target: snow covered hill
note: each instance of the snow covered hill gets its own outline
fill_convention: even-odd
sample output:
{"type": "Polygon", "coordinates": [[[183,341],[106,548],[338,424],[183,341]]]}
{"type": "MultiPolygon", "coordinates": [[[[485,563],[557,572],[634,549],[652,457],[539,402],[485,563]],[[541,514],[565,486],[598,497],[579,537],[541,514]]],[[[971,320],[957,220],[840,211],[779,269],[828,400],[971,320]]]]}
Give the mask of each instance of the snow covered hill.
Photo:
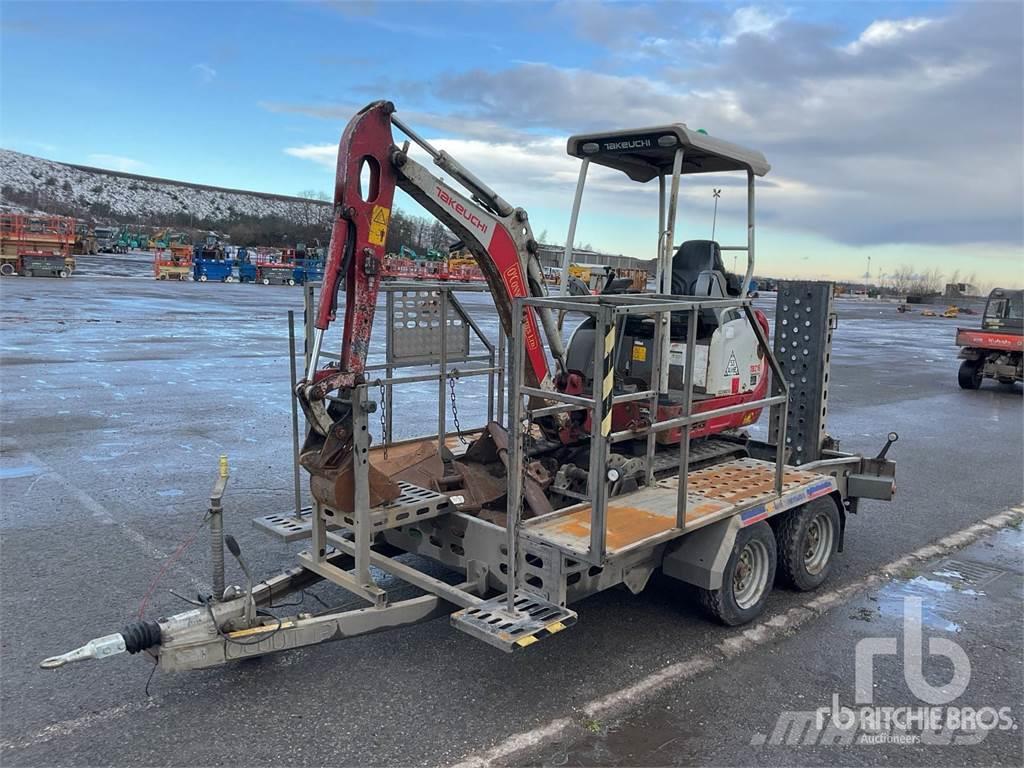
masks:
{"type": "Polygon", "coordinates": [[[330,218],[330,204],[323,201],[198,185],[52,161],[0,148],[0,180],[3,208],[9,211],[42,212],[69,215],[110,223],[169,223],[173,221],[226,222],[242,217],[275,217],[307,225],[320,223],[330,218]]]}

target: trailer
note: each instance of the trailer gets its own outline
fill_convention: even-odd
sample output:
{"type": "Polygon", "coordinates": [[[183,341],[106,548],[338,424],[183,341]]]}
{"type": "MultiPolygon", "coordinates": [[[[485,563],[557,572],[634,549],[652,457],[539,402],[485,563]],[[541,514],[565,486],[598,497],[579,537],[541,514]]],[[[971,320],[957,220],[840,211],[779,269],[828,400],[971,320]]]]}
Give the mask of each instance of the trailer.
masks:
{"type": "Polygon", "coordinates": [[[659,178],[657,293],[547,296],[526,211],[512,206],[447,153],[438,151],[395,117],[395,105],[379,100],[355,114],[340,141],[331,246],[320,296],[305,286],[304,373],[297,381],[292,347],[295,510],[255,516],[253,525],[283,541],[309,540],[295,567],[256,584],[236,539],[225,533],[222,502],[229,476],[224,458],[204,520],[210,527],[213,589],[190,610],[167,618],[143,619],[40,664],[49,669],[80,660],[149,651],[163,670],[197,669],[449,616],[451,627],[504,652],[519,653],[558,634],[566,654],[578,648],[563,632],[577,624],[576,606],[582,599],[619,585],[640,594],[656,571],[679,583],[680,593],[695,591],[710,616],[731,627],[753,621],[766,609],[777,575],[794,590],[814,590],[829,577],[861,499],[890,500],[895,492],[895,462],[886,455],[899,436],[892,432],[874,458],[843,452],[826,430],[834,310],[832,283],[787,283],[778,289],[773,342],[766,318],[748,294],[754,267],[754,184],[770,167],[762,154],[678,125],[569,137],[568,152],[582,161],[563,262],[568,267],[588,165],[615,167],[639,183],[659,178]],[[402,188],[453,230],[481,263],[487,284],[380,280],[387,223],[395,189],[402,188]],[[681,174],[736,172],[746,175],[748,228],[743,246],[696,239],[676,246],[675,225],[681,174]],[[317,581],[329,582],[365,603],[284,616],[271,611],[274,602],[317,581]],[[486,410],[485,424],[464,428],[459,419],[458,392],[471,381],[486,410]],[[395,423],[404,413],[419,420],[427,406],[438,417],[433,434],[397,441],[395,423]],[[415,141],[453,181],[432,174],[394,140],[393,127],[415,141]],[[345,321],[338,353],[324,347],[325,335],[338,312],[343,285],[345,321]],[[748,265],[742,279],[724,271],[722,250],[745,250],[748,265]],[[245,586],[225,584],[224,547],[246,572],[245,586]],[[423,592],[399,600],[377,576],[382,571],[423,592]],[[478,317],[459,298],[473,290],[489,292],[478,317]],[[372,339],[378,296],[384,295],[384,343],[372,339]],[[560,314],[579,321],[566,346],[554,320],[560,314]],[[301,504],[300,467],[309,473],[310,507],[301,504]],[[372,199],[365,199],[359,170],[370,166],[372,199]],[[745,432],[769,409],[762,439],[745,432]],[[298,406],[307,419],[306,438],[300,449],[298,406]]]}
{"type": "Polygon", "coordinates": [[[958,356],[962,361],[958,373],[958,382],[961,389],[978,390],[985,378],[992,379],[1004,385],[1012,385],[1016,382],[1024,381],[1024,305],[1024,291],[996,288],[989,295],[984,312],[980,329],[957,328],[955,343],[960,349],[958,356]]]}
{"type": "MultiPolygon", "coordinates": [[[[556,405],[524,405],[533,392],[523,382],[524,332],[491,339],[458,298],[484,285],[394,281],[382,285],[388,317],[448,317],[445,327],[391,322],[382,361],[367,368],[366,381],[352,390],[358,456],[350,490],[351,508],[331,509],[320,503],[252,518],[255,528],[283,542],[308,541],[295,568],[244,586],[224,585],[224,548],[248,570],[235,538],[225,534],[222,502],[228,481],[226,466],[216,481],[210,504],[214,596],[201,607],[168,617],[141,621],[42,662],[45,668],[126,652],[149,651],[164,671],[190,670],[423,622],[449,614],[452,626],[504,652],[519,652],[576,624],[575,602],[621,584],[638,595],[656,571],[693,588],[709,614],[729,626],[749,622],[765,609],[777,571],[792,589],[811,591],[826,580],[843,545],[849,519],[863,499],[889,500],[895,492],[895,462],[886,455],[898,436],[892,432],[875,458],[842,452],[825,432],[833,310],[831,283],[781,284],[776,307],[777,328],[804,328],[807,333],[776,332],[773,348],[763,334],[758,341],[774,372],[774,393],[763,403],[773,409],[767,441],[739,433],[698,442],[667,453],[657,451],[656,435],[667,429],[690,429],[709,414],[677,416],[613,432],[602,429],[602,397],[562,397],[556,405]],[[523,515],[538,491],[530,448],[541,439],[528,424],[553,409],[590,409],[591,471],[603,477],[592,495],[541,515],[523,515]],[[508,514],[481,507],[465,494],[427,488],[416,476],[444,450],[458,463],[467,453],[467,442],[487,435],[498,472],[477,487],[508,481],[508,514]],[[425,437],[395,441],[393,406],[405,388],[435,382],[438,431],[425,437]],[[269,607],[318,581],[328,581],[366,601],[357,608],[275,617],[269,607]],[[488,424],[453,432],[447,425],[453,382],[486,381],[488,424]],[[628,464],[606,464],[610,445],[640,437],[657,455],[649,476],[638,486],[628,464]],[[371,476],[396,464],[409,466],[398,497],[386,502],[374,498],[371,476]],[[375,579],[371,567],[421,588],[421,595],[396,601],[375,579]],[[371,446],[367,426],[380,415],[384,439],[371,446]],[[436,576],[438,566],[458,574],[445,580],[436,576]],[[410,565],[409,553],[432,565],[410,565]],[[432,362],[434,373],[420,372],[432,362]]],[[[700,313],[715,303],[676,296],[629,295],[517,299],[517,312],[541,302],[562,310],[594,316],[609,324],[625,317],[653,317],[672,312],[700,313]]],[[[657,395],[649,391],[615,395],[610,402],[642,402],[657,395]]],[[[314,317],[316,285],[305,286],[306,318],[314,317]]],[[[738,312],[751,312],[751,298],[727,300],[738,312]]],[[[303,334],[308,357],[315,329],[308,323],[303,334]]],[[[573,478],[564,478],[562,490],[572,494],[573,478]]],[[[595,374],[604,369],[603,356],[596,357],[595,374]]]]}

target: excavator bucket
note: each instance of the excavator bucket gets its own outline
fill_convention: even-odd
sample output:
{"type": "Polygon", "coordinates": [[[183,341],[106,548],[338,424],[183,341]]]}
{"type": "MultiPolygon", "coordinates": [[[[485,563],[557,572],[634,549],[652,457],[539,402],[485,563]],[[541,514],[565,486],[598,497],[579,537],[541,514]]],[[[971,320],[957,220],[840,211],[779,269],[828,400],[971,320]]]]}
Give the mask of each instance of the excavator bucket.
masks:
{"type": "MultiPolygon", "coordinates": [[[[355,511],[354,495],[355,481],[352,453],[349,449],[336,468],[324,469],[311,474],[310,487],[313,497],[327,507],[338,512],[349,514],[355,511]]],[[[368,468],[369,490],[369,507],[376,507],[395,500],[400,494],[399,484],[390,478],[370,461],[368,468]]]]}

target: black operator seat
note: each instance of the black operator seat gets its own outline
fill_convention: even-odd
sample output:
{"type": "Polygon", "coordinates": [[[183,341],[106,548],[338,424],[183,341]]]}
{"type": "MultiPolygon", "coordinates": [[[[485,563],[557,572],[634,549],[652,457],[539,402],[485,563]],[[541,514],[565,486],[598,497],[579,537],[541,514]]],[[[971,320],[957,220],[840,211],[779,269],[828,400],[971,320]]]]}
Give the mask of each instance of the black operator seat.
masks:
{"type": "MultiPolygon", "coordinates": [[[[672,259],[672,271],[671,288],[673,295],[681,295],[690,296],[695,295],[701,278],[701,273],[716,272],[722,276],[724,286],[725,270],[721,257],[721,250],[718,242],[711,240],[690,240],[682,243],[672,259]]],[[[702,290],[701,295],[710,295],[702,290]]]]}
{"type": "MultiPolygon", "coordinates": [[[[690,240],[682,243],[672,259],[671,287],[673,295],[719,298],[739,295],[741,286],[738,277],[726,272],[721,256],[721,244],[712,240],[690,240]]],[[[717,316],[714,310],[708,309],[700,311],[697,338],[704,338],[710,335],[717,326],[717,316]]],[[[687,312],[673,312],[671,320],[671,335],[673,339],[685,337],[687,312]]]]}

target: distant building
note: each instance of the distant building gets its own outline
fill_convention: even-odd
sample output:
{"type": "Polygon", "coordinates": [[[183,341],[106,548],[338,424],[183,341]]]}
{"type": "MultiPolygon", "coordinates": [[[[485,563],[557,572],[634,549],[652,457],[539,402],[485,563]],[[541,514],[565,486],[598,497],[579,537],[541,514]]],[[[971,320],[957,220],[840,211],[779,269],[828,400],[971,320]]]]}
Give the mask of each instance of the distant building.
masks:
{"type": "Polygon", "coordinates": [[[977,295],[977,288],[971,284],[959,282],[957,283],[950,283],[946,284],[943,296],[946,298],[957,298],[972,297],[977,295]]]}
{"type": "MultiPolygon", "coordinates": [[[[652,276],[656,270],[656,259],[642,260],[622,255],[603,254],[590,250],[574,248],[572,257],[573,263],[580,263],[609,266],[622,269],[644,269],[652,276]]],[[[560,267],[564,250],[564,245],[555,245],[540,243],[538,247],[538,257],[543,266],[560,267]]]]}

